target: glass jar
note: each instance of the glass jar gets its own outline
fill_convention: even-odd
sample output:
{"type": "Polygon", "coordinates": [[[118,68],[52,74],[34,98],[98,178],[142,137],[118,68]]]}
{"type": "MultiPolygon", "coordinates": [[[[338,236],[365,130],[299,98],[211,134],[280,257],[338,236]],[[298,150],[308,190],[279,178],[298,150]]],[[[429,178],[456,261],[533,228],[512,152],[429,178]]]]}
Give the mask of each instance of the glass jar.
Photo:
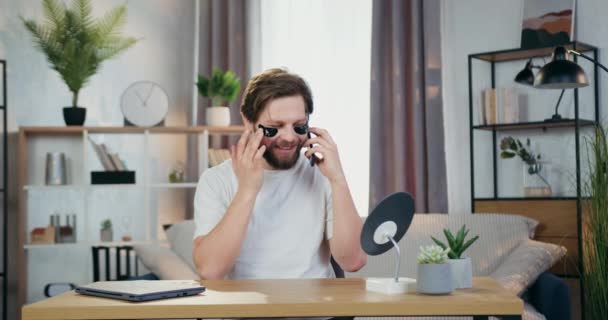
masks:
{"type": "Polygon", "coordinates": [[[528,164],[524,163],[523,168],[523,191],[524,197],[550,197],[552,194],[552,190],[550,185],[548,182],[547,175],[549,171],[547,167],[548,163],[546,162],[536,162],[533,164],[528,164]]]}

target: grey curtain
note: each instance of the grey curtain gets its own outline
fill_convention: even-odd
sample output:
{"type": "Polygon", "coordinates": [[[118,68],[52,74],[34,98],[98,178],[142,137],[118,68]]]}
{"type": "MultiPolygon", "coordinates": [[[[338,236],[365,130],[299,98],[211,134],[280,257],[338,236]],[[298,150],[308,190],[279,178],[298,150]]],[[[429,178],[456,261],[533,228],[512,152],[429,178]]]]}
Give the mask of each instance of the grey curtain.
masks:
{"type": "MultiPolygon", "coordinates": [[[[199,50],[198,73],[209,76],[214,68],[233,71],[241,80],[242,91],[247,82],[249,73],[248,59],[249,49],[247,43],[247,19],[248,1],[244,0],[200,0],[200,9],[199,50]]],[[[240,105],[241,94],[231,105],[231,124],[242,124],[238,106],[240,105]]],[[[211,102],[207,99],[200,97],[199,99],[197,123],[201,125],[205,124],[205,109],[211,102]]]]}
{"type": "MultiPolygon", "coordinates": [[[[241,94],[244,89],[250,73],[248,60],[249,48],[247,36],[248,14],[249,6],[254,5],[245,0],[199,0],[199,40],[198,73],[209,77],[214,68],[233,71],[241,80],[241,94]]],[[[194,181],[198,181],[198,153],[198,141],[193,137],[188,140],[188,174],[194,181]]],[[[191,112],[189,122],[201,125],[206,124],[205,115],[206,106],[210,106],[210,99],[199,96],[196,112],[191,112]]],[[[230,105],[232,126],[242,124],[239,108],[241,97],[240,93],[236,100],[230,105]]],[[[209,146],[214,148],[227,147],[231,142],[227,139],[218,139],[212,138],[209,146]]],[[[187,219],[192,218],[194,191],[189,191],[187,197],[187,219]]]]}
{"type": "Polygon", "coordinates": [[[424,1],[420,0],[375,0],[373,4],[372,37],[370,169],[370,207],[372,208],[387,195],[399,191],[409,192],[416,199],[416,212],[447,212],[447,201],[441,92],[439,10],[439,0],[424,1]]]}

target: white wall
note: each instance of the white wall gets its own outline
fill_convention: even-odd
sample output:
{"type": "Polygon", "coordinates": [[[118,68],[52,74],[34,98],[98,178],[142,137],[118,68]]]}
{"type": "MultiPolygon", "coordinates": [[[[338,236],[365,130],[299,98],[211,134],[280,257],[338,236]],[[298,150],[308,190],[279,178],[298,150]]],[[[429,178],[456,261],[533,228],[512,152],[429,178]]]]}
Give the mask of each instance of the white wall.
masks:
{"type": "MultiPolygon", "coordinates": [[[[476,0],[442,1],[442,32],[445,138],[446,148],[449,213],[463,213],[471,211],[470,194],[468,97],[467,59],[469,54],[520,47],[521,21],[524,1],[476,0]]],[[[538,130],[509,134],[521,139],[531,137],[538,151],[550,162],[549,178],[555,193],[561,195],[572,195],[574,170],[574,141],[572,131],[566,131],[561,134],[550,131],[544,134],[538,130]]],[[[577,0],[576,16],[577,22],[576,39],[599,47],[601,61],[608,62],[608,44],[605,39],[608,26],[604,18],[608,8],[608,2],[599,0],[577,0]]],[[[476,171],[480,173],[476,177],[477,196],[491,196],[491,147],[487,134],[476,133],[475,155],[476,171]]],[[[521,160],[498,160],[499,194],[505,196],[520,196],[522,179],[521,160]]],[[[528,96],[528,118],[540,120],[550,116],[560,91],[545,91],[521,88],[528,96]]],[[[526,61],[497,65],[497,86],[515,86],[512,79],[526,61]]],[[[474,86],[478,89],[489,86],[489,68],[481,64],[474,64],[474,86]]],[[[580,115],[592,117],[591,87],[579,90],[581,96],[580,115]]],[[[573,117],[574,111],[571,92],[566,91],[559,110],[562,115],[573,117]]],[[[579,59],[592,81],[591,64],[579,59]]],[[[607,74],[600,73],[600,91],[603,91],[607,74]]],[[[600,103],[605,100],[605,94],[600,93],[600,103]]],[[[543,65],[542,58],[534,63],[543,65]]],[[[606,112],[600,110],[600,118],[606,112]]]]}
{"type": "MultiPolygon", "coordinates": [[[[87,108],[86,126],[123,126],[119,100],[124,90],[135,81],[146,80],[157,82],[169,95],[170,107],[165,123],[169,126],[187,125],[187,112],[191,107],[194,89],[193,78],[195,1],[129,0],[131,1],[114,0],[110,1],[93,1],[94,15],[99,16],[115,6],[127,3],[128,22],[124,29],[124,34],[141,39],[137,44],[114,60],[106,61],[81,92],[79,104],[87,108]]],[[[8,61],[8,79],[9,131],[17,131],[19,126],[64,126],[61,108],[71,103],[71,94],[57,73],[49,68],[44,55],[35,49],[30,37],[19,19],[19,15],[39,21],[42,17],[41,0],[0,0],[0,57],[8,61]]],[[[75,249],[66,248],[28,250],[29,266],[28,302],[42,298],[42,289],[45,283],[61,281],[74,281],[78,283],[91,281],[90,249],[75,249]]],[[[95,193],[89,207],[89,226],[82,225],[84,219],[79,219],[79,234],[93,233],[92,240],[98,237],[98,220],[107,216],[114,218],[116,239],[121,235],[121,216],[143,211],[141,191],[128,192],[107,190],[95,193]]],[[[61,194],[30,191],[29,229],[48,223],[50,214],[56,210],[80,213],[82,197],[77,193],[66,191],[61,194]]],[[[178,159],[185,160],[186,139],[167,135],[152,138],[151,163],[156,183],[165,179],[172,163],[178,159]]],[[[96,135],[95,140],[104,141],[127,158],[127,164],[141,171],[141,138],[96,135]]],[[[160,222],[166,223],[178,219],[174,212],[185,211],[184,194],[179,191],[156,196],[150,204],[166,215],[160,222]]],[[[42,148],[75,150],[67,156],[78,162],[81,148],[79,138],[56,143],[51,139],[34,141],[34,145],[42,148]]],[[[44,151],[30,154],[29,163],[33,172],[29,184],[43,181],[44,151]]],[[[86,165],[90,168],[101,167],[91,152],[86,165]]],[[[78,177],[82,163],[70,169],[75,181],[78,177]]],[[[139,218],[132,218],[131,229],[142,225],[139,218]]],[[[132,234],[137,238],[145,237],[142,232],[133,230],[132,234]]]]}

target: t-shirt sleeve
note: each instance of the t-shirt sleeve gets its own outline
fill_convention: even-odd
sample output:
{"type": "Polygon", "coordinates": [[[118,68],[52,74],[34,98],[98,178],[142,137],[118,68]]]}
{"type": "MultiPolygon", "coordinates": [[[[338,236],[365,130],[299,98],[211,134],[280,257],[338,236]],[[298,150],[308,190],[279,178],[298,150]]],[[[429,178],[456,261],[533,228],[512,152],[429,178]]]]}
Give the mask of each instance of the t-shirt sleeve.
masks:
{"type": "Polygon", "coordinates": [[[325,191],[324,195],[325,199],[325,239],[330,240],[333,236],[333,199],[331,187],[328,181],[325,181],[325,191]]]}
{"type": "Polygon", "coordinates": [[[210,170],[206,170],[201,176],[197,186],[194,198],[194,216],[195,226],[194,238],[206,235],[213,230],[223,217],[228,207],[228,202],[225,198],[223,189],[224,185],[218,175],[210,170]]]}

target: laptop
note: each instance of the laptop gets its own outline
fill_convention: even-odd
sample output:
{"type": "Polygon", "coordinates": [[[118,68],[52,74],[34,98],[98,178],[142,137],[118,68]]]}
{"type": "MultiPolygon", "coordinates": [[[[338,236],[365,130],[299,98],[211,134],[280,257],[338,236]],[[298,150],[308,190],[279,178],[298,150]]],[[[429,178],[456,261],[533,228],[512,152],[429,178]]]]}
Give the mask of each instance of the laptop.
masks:
{"type": "Polygon", "coordinates": [[[170,298],[196,295],[205,291],[205,287],[198,282],[193,280],[135,280],[131,281],[105,281],[95,282],[87,285],[77,286],[75,290],[77,293],[94,296],[118,299],[138,302],[170,298]]]}

